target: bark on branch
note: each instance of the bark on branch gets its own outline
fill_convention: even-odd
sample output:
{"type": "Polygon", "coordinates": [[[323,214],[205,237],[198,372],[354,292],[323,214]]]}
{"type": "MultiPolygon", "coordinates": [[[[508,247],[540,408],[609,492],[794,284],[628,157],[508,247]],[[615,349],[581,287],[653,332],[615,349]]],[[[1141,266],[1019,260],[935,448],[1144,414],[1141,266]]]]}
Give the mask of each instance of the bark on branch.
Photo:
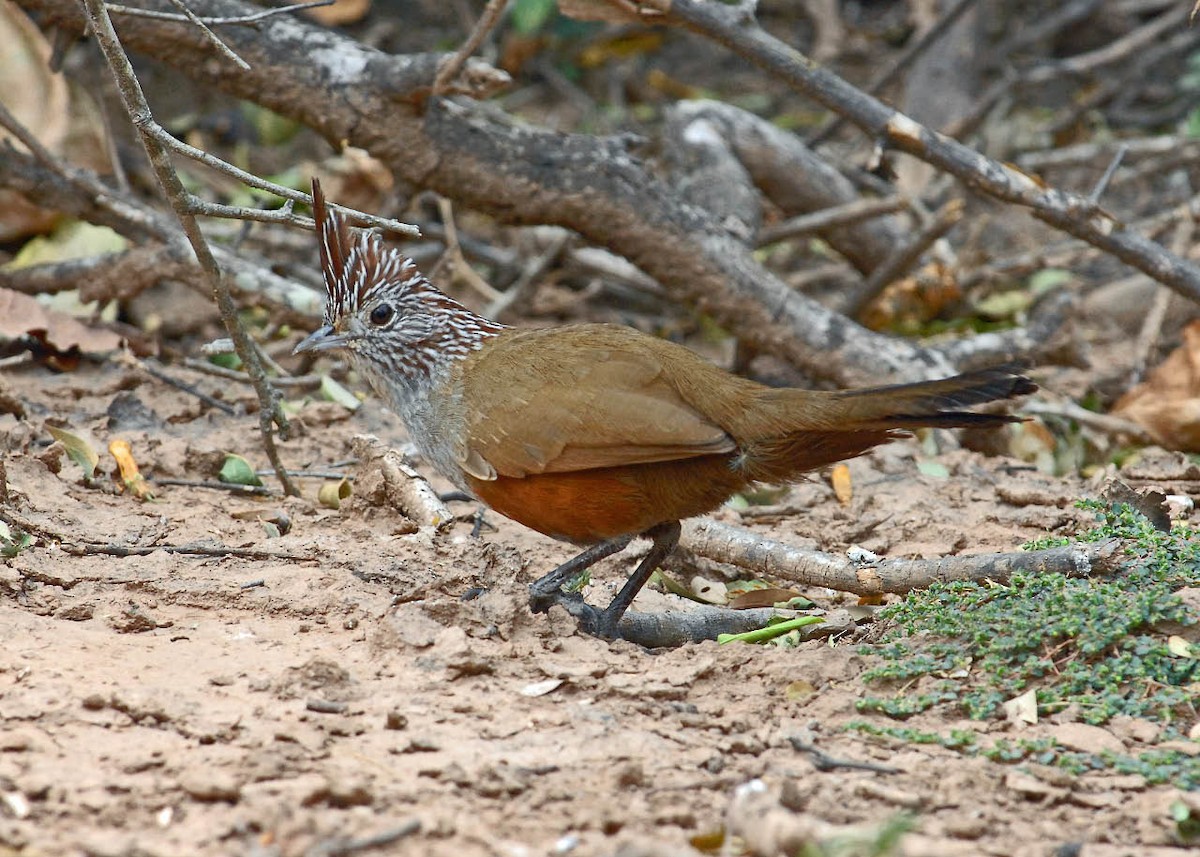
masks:
{"type": "MultiPolygon", "coordinates": [[[[193,28],[169,21],[135,18],[120,22],[121,39],[130,48],[230,94],[254,101],[316,129],[335,145],[347,143],[366,149],[412,185],[429,188],[509,222],[559,224],[629,259],[665,286],[672,298],[708,314],[738,333],[751,347],[776,353],[813,375],[847,385],[888,378],[912,380],[948,374],[954,368],[940,351],[873,333],[791,290],[754,260],[749,249],[703,211],[688,205],[629,152],[629,140],[561,134],[514,125],[472,103],[429,97],[442,55],[390,56],[304,22],[281,16],[261,21],[256,28],[230,28],[221,38],[252,67],[246,71],[215,55],[210,42],[193,28]]],[[[23,8],[38,13],[43,22],[79,32],[84,22],[72,0],[17,0],[23,8]]],[[[198,0],[189,7],[203,17],[234,17],[253,10],[236,0],[198,0]]]]}

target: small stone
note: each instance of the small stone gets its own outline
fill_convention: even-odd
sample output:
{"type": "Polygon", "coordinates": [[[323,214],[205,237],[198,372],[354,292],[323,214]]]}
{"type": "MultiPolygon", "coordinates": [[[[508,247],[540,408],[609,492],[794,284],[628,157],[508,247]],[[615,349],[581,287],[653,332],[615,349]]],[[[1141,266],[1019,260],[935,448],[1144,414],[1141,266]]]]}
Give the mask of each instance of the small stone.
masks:
{"type": "Polygon", "coordinates": [[[212,677],[207,682],[213,686],[222,687],[232,686],[235,682],[235,677],[228,675],[220,675],[212,677]]]}
{"type": "Polygon", "coordinates": [[[79,603],[60,609],[56,614],[56,618],[71,621],[87,621],[93,618],[94,614],[94,605],[87,603],[79,603]]]}
{"type": "Polygon", "coordinates": [[[631,761],[625,763],[618,768],[616,778],[618,787],[624,789],[644,786],[646,782],[646,776],[643,768],[640,762],[636,761],[631,761]]]}
{"type": "Polygon", "coordinates": [[[986,817],[982,813],[976,812],[969,815],[956,815],[946,820],[944,824],[944,830],[947,835],[960,839],[973,840],[981,838],[991,827],[986,817]]]}
{"type": "Polygon", "coordinates": [[[103,710],[108,704],[107,699],[101,694],[95,693],[89,695],[82,700],[82,704],[85,709],[93,711],[103,710]]]}
{"type": "Polygon", "coordinates": [[[1062,723],[1051,726],[1049,732],[1059,745],[1077,751],[1094,754],[1105,752],[1124,754],[1126,750],[1124,743],[1108,730],[1092,725],[1080,723],[1062,723]]]}
{"type": "Polygon", "coordinates": [[[1106,724],[1116,736],[1122,740],[1143,743],[1153,743],[1159,735],[1160,729],[1158,725],[1150,721],[1134,717],[1121,715],[1113,718],[1106,724]]]}
{"type": "Polygon", "coordinates": [[[1014,770],[1007,773],[1004,782],[1005,787],[1026,798],[1056,800],[1063,797],[1067,794],[1066,790],[1051,786],[1026,773],[1014,770]]]}
{"type": "Polygon", "coordinates": [[[331,807],[342,808],[356,806],[370,806],[374,801],[374,795],[365,779],[353,777],[330,779],[327,790],[326,800],[331,807]]]}
{"type": "Polygon", "coordinates": [[[38,747],[37,734],[29,729],[17,728],[8,732],[0,733],[0,752],[25,752],[38,747]]]}
{"type": "Polygon", "coordinates": [[[402,730],[406,728],[408,724],[408,718],[402,713],[396,710],[391,710],[386,714],[385,725],[385,729],[392,730],[402,730]]]}
{"type": "Polygon", "coordinates": [[[194,799],[203,802],[216,802],[221,801],[236,803],[240,797],[241,785],[230,773],[221,770],[205,769],[187,771],[180,777],[179,784],[183,791],[194,799]]]}

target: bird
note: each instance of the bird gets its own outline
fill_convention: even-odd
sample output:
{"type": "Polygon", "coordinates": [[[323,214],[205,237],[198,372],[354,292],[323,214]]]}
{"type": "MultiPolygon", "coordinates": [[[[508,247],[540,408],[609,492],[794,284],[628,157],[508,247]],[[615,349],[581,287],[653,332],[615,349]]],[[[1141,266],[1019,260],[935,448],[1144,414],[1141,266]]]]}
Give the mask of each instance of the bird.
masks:
{"type": "Polygon", "coordinates": [[[770,387],[728,372],[685,347],[623,325],[586,323],[522,330],[485,318],[437,289],[412,261],[371,230],[352,234],[344,215],[327,205],[318,180],[312,179],[313,207],[326,299],[322,325],[294,347],[294,354],[345,351],[355,369],[400,417],[423,460],[455,486],[497,512],[543,534],[584,549],[530,585],[530,608],[537,613],[562,603],[587,634],[618,639],[622,615],[658,566],[677,547],[683,519],[710,513],[752,483],[791,483],[820,468],[850,458],[920,427],[993,428],[1021,419],[1012,415],[969,411],[969,406],[1031,394],[1038,387],[1011,364],[937,380],[839,391],[770,387]],[[649,539],[652,545],[606,608],[598,609],[563,588],[600,560],[624,550],[637,536],[649,539]]]}

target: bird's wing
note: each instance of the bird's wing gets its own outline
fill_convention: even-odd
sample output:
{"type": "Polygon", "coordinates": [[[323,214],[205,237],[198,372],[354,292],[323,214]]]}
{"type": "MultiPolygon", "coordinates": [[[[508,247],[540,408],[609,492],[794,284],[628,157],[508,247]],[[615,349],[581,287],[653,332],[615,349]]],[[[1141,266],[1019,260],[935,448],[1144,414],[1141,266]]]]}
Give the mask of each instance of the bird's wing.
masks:
{"type": "Polygon", "coordinates": [[[463,393],[473,405],[467,417],[467,440],[459,458],[464,470],[477,478],[513,477],[655,462],[733,452],[736,443],[724,430],[684,401],[664,373],[657,349],[628,347],[629,341],[644,337],[633,331],[620,335],[610,328],[600,328],[599,341],[592,342],[578,333],[564,338],[555,331],[533,331],[492,346],[470,369],[463,393]]]}

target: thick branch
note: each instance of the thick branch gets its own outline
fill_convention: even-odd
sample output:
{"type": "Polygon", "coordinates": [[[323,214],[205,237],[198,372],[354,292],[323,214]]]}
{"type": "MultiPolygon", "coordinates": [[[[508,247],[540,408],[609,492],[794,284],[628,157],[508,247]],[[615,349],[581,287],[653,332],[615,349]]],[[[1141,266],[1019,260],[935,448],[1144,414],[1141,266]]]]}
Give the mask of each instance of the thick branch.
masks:
{"type": "MultiPolygon", "coordinates": [[[[236,96],[250,99],[319,130],[329,141],[350,143],[370,151],[411,184],[429,188],[510,222],[559,224],[626,257],[663,284],[674,298],[714,317],[755,348],[776,353],[817,376],[848,384],[886,377],[912,379],[945,374],[954,368],[937,351],[870,332],[804,297],[796,295],[755,261],[747,247],[716,224],[705,212],[688,206],[628,152],[626,142],[517,127],[472,104],[427,98],[441,58],[437,55],[389,56],[303,22],[279,16],[260,22],[257,31],[231,30],[222,37],[253,68],[246,72],[214,57],[211,47],[200,35],[175,23],[141,18],[121,22],[124,44],[236,96]]],[[[40,12],[44,21],[78,31],[83,23],[72,0],[19,0],[22,7],[40,12]]],[[[197,16],[245,15],[249,7],[234,0],[198,0],[190,6],[197,16]]]]}

